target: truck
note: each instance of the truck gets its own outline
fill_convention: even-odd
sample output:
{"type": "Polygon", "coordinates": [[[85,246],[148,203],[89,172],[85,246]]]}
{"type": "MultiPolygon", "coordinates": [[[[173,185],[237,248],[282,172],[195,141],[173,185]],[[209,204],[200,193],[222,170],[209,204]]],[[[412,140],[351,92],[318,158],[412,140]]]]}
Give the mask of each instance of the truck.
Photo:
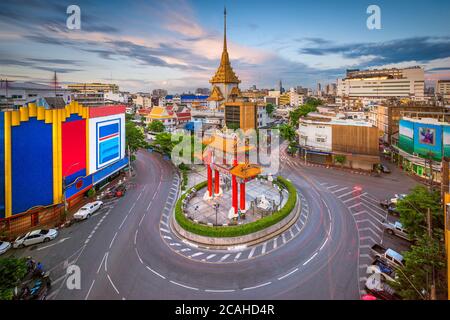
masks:
{"type": "Polygon", "coordinates": [[[402,267],[404,266],[404,259],[402,255],[395,251],[391,249],[387,249],[382,246],[378,244],[374,244],[371,248],[372,253],[376,259],[378,259],[386,264],[395,268],[402,267]]]}
{"type": "Polygon", "coordinates": [[[394,268],[391,267],[382,261],[378,259],[375,259],[372,263],[372,264],[368,266],[366,270],[366,274],[370,275],[378,273],[383,274],[387,280],[392,281],[396,281],[396,274],[394,268]]]}
{"type": "Polygon", "coordinates": [[[378,298],[384,300],[399,300],[400,298],[396,293],[394,289],[388,284],[388,280],[383,273],[374,273],[366,280],[365,287],[368,292],[378,298]]]}
{"type": "Polygon", "coordinates": [[[400,221],[391,222],[383,221],[382,225],[384,229],[388,234],[397,236],[406,240],[410,241],[409,236],[406,230],[400,221]]]}

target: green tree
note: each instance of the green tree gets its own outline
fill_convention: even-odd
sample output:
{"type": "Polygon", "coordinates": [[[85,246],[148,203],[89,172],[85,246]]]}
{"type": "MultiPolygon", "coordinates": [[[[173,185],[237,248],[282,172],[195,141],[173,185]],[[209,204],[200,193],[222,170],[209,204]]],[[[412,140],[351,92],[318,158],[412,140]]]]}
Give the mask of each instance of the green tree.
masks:
{"type": "Polygon", "coordinates": [[[427,232],[427,217],[428,209],[430,209],[432,217],[432,225],[434,230],[438,233],[444,229],[444,218],[440,203],[440,193],[437,191],[430,191],[425,187],[420,185],[413,188],[411,192],[403,199],[398,201],[396,208],[400,215],[400,221],[407,230],[412,240],[413,239],[420,238],[423,234],[427,232]]]}
{"type": "Polygon", "coordinates": [[[153,121],[147,126],[147,129],[151,132],[160,133],[165,131],[165,127],[164,125],[161,121],[157,120],[153,121]]]}
{"type": "Polygon", "coordinates": [[[135,125],[133,122],[127,122],[125,126],[126,128],[126,143],[127,149],[129,148],[132,154],[136,153],[140,148],[144,148],[148,145],[147,144],[143,130],[135,125]]]}
{"type": "Polygon", "coordinates": [[[322,103],[321,100],[315,99],[309,99],[305,104],[300,106],[294,110],[290,112],[289,116],[290,120],[290,124],[294,126],[295,127],[297,127],[299,122],[299,118],[304,117],[306,117],[310,112],[314,112],[317,111],[317,107],[322,103]]]}
{"type": "Polygon", "coordinates": [[[130,121],[135,117],[131,114],[125,113],[125,119],[126,121],[130,121]]]}
{"type": "Polygon", "coordinates": [[[275,106],[273,104],[269,103],[266,106],[266,111],[269,116],[271,116],[273,113],[275,109],[275,106]]]}
{"type": "Polygon", "coordinates": [[[163,132],[165,133],[160,133],[156,135],[153,145],[158,148],[161,152],[161,153],[170,155],[173,149],[173,148],[176,144],[172,139],[172,135],[169,133],[163,132]]]}
{"type": "Polygon", "coordinates": [[[26,275],[27,271],[26,258],[0,258],[0,300],[12,300],[14,293],[14,289],[26,275]]]}
{"type": "Polygon", "coordinates": [[[405,266],[396,271],[397,278],[395,282],[389,283],[403,299],[411,300],[430,299],[430,288],[432,271],[434,267],[436,278],[436,290],[437,296],[445,295],[446,289],[446,264],[445,249],[443,243],[438,239],[430,239],[426,234],[418,238],[416,244],[412,245],[411,250],[403,253],[405,262],[405,266]]]}
{"type": "Polygon", "coordinates": [[[280,134],[282,138],[291,142],[295,141],[296,133],[296,132],[293,126],[287,124],[283,124],[279,126],[280,134]]]}
{"type": "Polygon", "coordinates": [[[334,160],[337,164],[338,162],[342,168],[345,163],[346,161],[346,156],[344,155],[336,155],[334,156],[334,160]]]}

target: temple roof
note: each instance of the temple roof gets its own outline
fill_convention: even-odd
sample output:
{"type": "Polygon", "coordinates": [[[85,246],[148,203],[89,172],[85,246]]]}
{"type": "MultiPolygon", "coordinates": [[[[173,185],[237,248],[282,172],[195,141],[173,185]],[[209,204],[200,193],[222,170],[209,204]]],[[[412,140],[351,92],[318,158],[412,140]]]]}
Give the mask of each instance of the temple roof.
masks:
{"type": "Polygon", "coordinates": [[[241,82],[236,75],[232,69],[227,50],[226,29],[226,9],[224,12],[224,37],[223,50],[220,64],[214,76],[210,81],[211,84],[219,83],[223,83],[227,84],[231,83],[238,84],[241,82]]]}
{"type": "Polygon", "coordinates": [[[213,86],[211,93],[208,99],[206,100],[211,101],[220,101],[224,100],[224,98],[221,92],[219,87],[215,86],[213,86]]]}

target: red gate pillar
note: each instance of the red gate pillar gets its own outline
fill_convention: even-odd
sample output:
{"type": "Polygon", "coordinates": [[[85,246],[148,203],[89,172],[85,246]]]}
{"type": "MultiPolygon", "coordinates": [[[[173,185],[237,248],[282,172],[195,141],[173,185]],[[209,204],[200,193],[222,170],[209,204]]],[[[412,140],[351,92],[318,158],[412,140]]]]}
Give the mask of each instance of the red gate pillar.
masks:
{"type": "Polygon", "coordinates": [[[242,182],[240,185],[240,210],[242,211],[246,210],[246,197],[245,182],[242,182]]]}
{"type": "Polygon", "coordinates": [[[210,165],[208,163],[207,168],[207,173],[208,189],[208,193],[211,198],[212,196],[212,170],[210,165]]]}
{"type": "Polygon", "coordinates": [[[236,176],[232,175],[232,205],[234,209],[235,213],[239,212],[238,211],[238,186],[236,176]]]}
{"type": "Polygon", "coordinates": [[[220,175],[218,170],[216,168],[215,172],[214,183],[214,192],[217,196],[219,194],[220,188],[220,175]]]}

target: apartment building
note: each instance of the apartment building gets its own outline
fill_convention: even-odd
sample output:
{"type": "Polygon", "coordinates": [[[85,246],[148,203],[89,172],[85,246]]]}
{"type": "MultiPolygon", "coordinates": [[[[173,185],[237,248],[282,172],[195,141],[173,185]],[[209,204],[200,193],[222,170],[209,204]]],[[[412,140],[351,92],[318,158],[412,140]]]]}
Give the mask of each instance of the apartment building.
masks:
{"type": "Polygon", "coordinates": [[[342,79],[338,79],[337,88],[337,94],[339,103],[344,107],[353,108],[363,108],[382,103],[390,98],[395,98],[413,101],[424,101],[425,93],[425,80],[424,69],[420,67],[413,67],[409,68],[401,69],[394,68],[388,69],[361,70],[348,70],[346,78],[342,79]]]}

